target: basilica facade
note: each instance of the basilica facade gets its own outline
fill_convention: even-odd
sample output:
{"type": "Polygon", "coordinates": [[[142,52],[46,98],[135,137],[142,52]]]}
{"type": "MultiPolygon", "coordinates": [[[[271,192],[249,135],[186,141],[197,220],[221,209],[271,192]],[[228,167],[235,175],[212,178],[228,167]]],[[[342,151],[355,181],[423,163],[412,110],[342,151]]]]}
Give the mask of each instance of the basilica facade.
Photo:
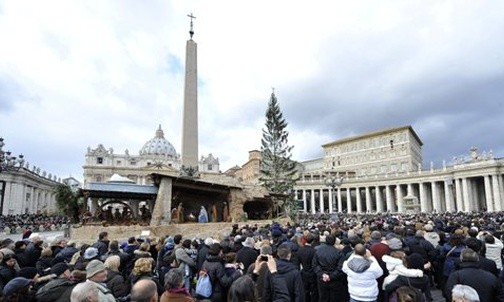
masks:
{"type": "MultiPolygon", "coordinates": [[[[176,151],[173,145],[164,137],[164,133],[160,124],[153,138],[149,139],[143,146],[137,154],[132,154],[126,149],[123,154],[115,153],[113,148],[106,149],[101,143],[95,148],[88,147],[85,157],[85,162],[83,167],[84,173],[84,187],[91,183],[101,183],[109,181],[114,174],[127,178],[133,182],[140,185],[149,185],[153,183],[149,176],[150,174],[161,171],[170,171],[176,173],[181,170],[181,156],[176,151]]],[[[219,159],[211,154],[207,156],[202,156],[199,161],[199,173],[208,174],[220,174],[219,159]]]]}

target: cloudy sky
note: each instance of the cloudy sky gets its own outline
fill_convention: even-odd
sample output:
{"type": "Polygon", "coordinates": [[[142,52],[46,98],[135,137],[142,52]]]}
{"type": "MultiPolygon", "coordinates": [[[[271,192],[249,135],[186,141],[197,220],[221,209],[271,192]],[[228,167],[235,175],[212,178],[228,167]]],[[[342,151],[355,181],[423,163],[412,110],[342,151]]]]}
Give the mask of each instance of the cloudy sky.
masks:
{"type": "Polygon", "coordinates": [[[196,15],[194,40],[198,43],[199,109],[199,155],[211,153],[219,157],[222,170],[245,163],[250,149],[259,149],[266,108],[273,86],[288,124],[289,141],[294,147],[293,158],[301,161],[322,156],[321,144],[354,135],[386,128],[412,125],[424,143],[423,152],[425,167],[432,161],[439,167],[443,161],[467,153],[471,145],[503,157],[504,101],[504,1],[312,1],[309,6],[306,1],[170,1],[166,0],[132,1],[30,1],[2,0],[0,6],[0,135],[4,137],[8,148],[16,154],[23,153],[30,163],[61,177],[73,176],[82,180],[82,167],[87,146],[94,148],[100,143],[120,154],[126,149],[135,155],[161,124],[168,139],[180,153],[185,49],[189,26],[188,12],[196,15]]]}

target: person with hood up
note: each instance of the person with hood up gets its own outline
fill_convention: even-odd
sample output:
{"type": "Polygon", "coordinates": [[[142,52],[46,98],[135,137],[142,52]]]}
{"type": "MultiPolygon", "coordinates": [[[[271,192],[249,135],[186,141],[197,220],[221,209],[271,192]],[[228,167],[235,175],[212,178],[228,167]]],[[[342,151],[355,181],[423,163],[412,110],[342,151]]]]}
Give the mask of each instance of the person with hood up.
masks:
{"type": "Polygon", "coordinates": [[[208,221],[208,214],[204,206],[201,206],[201,208],[198,217],[198,222],[201,223],[207,223],[208,221]]]}
{"type": "Polygon", "coordinates": [[[383,275],[383,271],[375,258],[371,255],[370,251],[366,249],[364,245],[359,243],[355,246],[354,251],[350,257],[343,263],[342,271],[347,274],[348,286],[348,290],[350,297],[350,302],[371,301],[376,301],[378,297],[379,292],[377,279],[383,275]]]}

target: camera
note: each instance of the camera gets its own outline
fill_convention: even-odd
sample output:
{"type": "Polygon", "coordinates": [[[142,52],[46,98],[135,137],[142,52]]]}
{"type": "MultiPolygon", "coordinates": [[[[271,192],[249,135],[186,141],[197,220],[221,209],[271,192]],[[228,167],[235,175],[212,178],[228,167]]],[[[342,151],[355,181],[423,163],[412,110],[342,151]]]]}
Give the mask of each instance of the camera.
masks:
{"type": "Polygon", "coordinates": [[[262,261],[266,261],[267,263],[268,259],[268,255],[261,255],[260,260],[262,261]]]}

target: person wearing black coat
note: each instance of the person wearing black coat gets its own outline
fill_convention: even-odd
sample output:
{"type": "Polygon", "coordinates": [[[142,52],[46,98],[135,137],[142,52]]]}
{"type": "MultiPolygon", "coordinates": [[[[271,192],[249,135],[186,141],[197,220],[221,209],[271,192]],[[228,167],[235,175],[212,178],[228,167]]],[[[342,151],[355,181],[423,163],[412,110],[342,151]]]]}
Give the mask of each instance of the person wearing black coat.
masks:
{"type": "Polygon", "coordinates": [[[317,247],[312,263],[312,267],[317,277],[319,298],[319,301],[324,302],[343,301],[347,301],[349,298],[348,290],[346,280],[346,275],[342,272],[341,267],[344,260],[343,254],[334,247],[335,241],[335,237],[332,235],[327,235],[326,238],[325,243],[317,247]]]}
{"type": "Polygon", "coordinates": [[[313,270],[312,263],[315,253],[315,248],[311,245],[313,241],[314,237],[310,232],[305,237],[306,242],[304,246],[300,247],[297,254],[301,265],[301,276],[303,281],[305,294],[305,302],[318,302],[317,277],[313,270]]]}
{"type": "Polygon", "coordinates": [[[234,280],[238,279],[242,274],[241,270],[237,270],[233,275],[229,276],[226,275],[223,260],[221,256],[221,248],[219,243],[213,243],[210,247],[209,252],[207,258],[203,264],[201,270],[206,272],[210,278],[212,285],[212,294],[209,299],[213,302],[223,302],[227,301],[226,293],[226,289],[230,288],[230,287],[234,280]]]}
{"type": "Polygon", "coordinates": [[[236,262],[241,263],[243,263],[244,267],[244,271],[247,271],[249,266],[256,261],[257,257],[260,253],[254,248],[255,240],[251,237],[247,237],[243,243],[242,242],[243,247],[236,253],[236,262]]]}
{"type": "MultiPolygon", "coordinates": [[[[497,277],[499,277],[500,272],[497,268],[495,261],[488,259],[482,255],[480,254],[481,250],[484,245],[480,240],[476,238],[471,237],[467,239],[466,239],[465,243],[468,248],[470,248],[476,252],[479,256],[479,263],[478,263],[480,268],[489,272],[493,274],[497,277]]],[[[460,268],[456,264],[456,269],[460,268]]]]}
{"type": "Polygon", "coordinates": [[[213,244],[213,239],[209,237],[205,239],[203,244],[200,245],[198,249],[197,262],[197,271],[199,272],[203,264],[206,259],[210,245],[213,244]]]}
{"type": "Polygon", "coordinates": [[[58,253],[57,254],[53,254],[54,257],[52,262],[51,265],[54,265],[61,262],[69,263],[75,253],[79,252],[79,251],[75,246],[75,242],[68,242],[66,246],[58,253]]]}
{"type": "MultiPolygon", "coordinates": [[[[280,277],[285,280],[289,294],[291,302],[305,302],[304,286],[300,272],[294,264],[290,262],[291,253],[290,244],[284,243],[277,248],[277,254],[278,258],[276,262],[277,272],[280,277]]],[[[262,296],[262,301],[270,301],[275,300],[274,286],[271,274],[266,274],[266,280],[264,284],[265,285],[262,296]]]]}
{"type": "Polygon", "coordinates": [[[0,291],[3,290],[3,289],[8,282],[18,276],[17,275],[15,268],[15,266],[17,263],[14,254],[8,254],[4,256],[0,265],[0,291]]]}
{"type": "Polygon", "coordinates": [[[98,241],[93,244],[92,247],[95,247],[98,251],[98,255],[100,258],[106,254],[108,250],[109,242],[108,237],[108,233],[104,231],[99,234],[99,236],[98,241]]]}
{"type": "Polygon", "coordinates": [[[489,272],[479,268],[478,262],[479,258],[478,254],[474,250],[467,248],[461,251],[461,262],[459,265],[459,269],[451,273],[446,283],[445,290],[445,294],[448,302],[452,300],[452,290],[455,285],[458,284],[468,285],[476,290],[479,296],[481,302],[504,302],[504,291],[502,283],[499,279],[489,272]]]}
{"type": "MultiPolygon", "coordinates": [[[[385,287],[386,295],[388,297],[397,289],[402,286],[411,286],[421,290],[425,297],[428,302],[433,300],[430,289],[430,280],[428,276],[424,273],[423,277],[411,277],[399,276],[385,287]]],[[[418,253],[413,253],[406,258],[406,264],[407,268],[411,269],[424,270],[424,260],[422,255],[418,253]]]]}

